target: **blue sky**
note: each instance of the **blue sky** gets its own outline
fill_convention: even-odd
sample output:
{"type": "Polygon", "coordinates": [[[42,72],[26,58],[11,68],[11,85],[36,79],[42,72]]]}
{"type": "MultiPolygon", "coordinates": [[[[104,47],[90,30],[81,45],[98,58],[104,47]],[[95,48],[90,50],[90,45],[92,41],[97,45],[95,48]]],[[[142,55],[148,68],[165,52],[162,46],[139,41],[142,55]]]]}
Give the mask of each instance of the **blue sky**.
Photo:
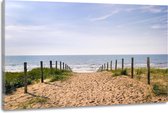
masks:
{"type": "Polygon", "coordinates": [[[6,22],[5,23],[6,36],[5,37],[6,55],[44,55],[85,54],[167,54],[167,22],[168,24],[167,15],[167,6],[138,5],[126,5],[104,4],[76,3],[69,3],[47,2],[36,2],[16,1],[6,0],[5,18],[6,22]]]}

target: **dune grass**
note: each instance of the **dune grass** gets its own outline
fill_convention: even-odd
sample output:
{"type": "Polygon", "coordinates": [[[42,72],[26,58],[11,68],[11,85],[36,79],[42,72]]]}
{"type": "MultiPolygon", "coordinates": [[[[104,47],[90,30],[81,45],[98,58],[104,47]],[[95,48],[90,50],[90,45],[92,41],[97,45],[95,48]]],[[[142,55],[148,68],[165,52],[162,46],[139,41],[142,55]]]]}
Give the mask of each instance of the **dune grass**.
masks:
{"type": "Polygon", "coordinates": [[[111,71],[113,76],[128,75],[128,73],[127,69],[122,69],[124,70],[120,69],[116,69],[118,70],[113,70],[111,71]]]}
{"type": "MultiPolygon", "coordinates": [[[[11,93],[17,89],[15,88],[23,87],[24,85],[24,73],[22,72],[5,72],[4,75],[4,93],[7,94],[11,93]]],[[[71,77],[71,72],[66,70],[60,70],[52,69],[52,70],[49,68],[45,68],[43,69],[44,79],[50,79],[50,83],[51,82],[59,80],[64,80],[68,78],[70,75],[71,77]]],[[[32,69],[33,70],[27,72],[28,77],[27,82],[28,80],[28,85],[31,84],[40,82],[41,75],[41,71],[40,68],[36,68],[32,69]]]]}
{"type": "MultiPolygon", "coordinates": [[[[151,84],[150,84],[153,89],[153,92],[157,95],[168,95],[168,69],[163,69],[151,68],[150,71],[151,75],[150,79],[151,77],[150,81],[151,79],[151,84]]],[[[138,80],[147,84],[147,69],[145,68],[135,68],[134,71],[134,79],[138,80]]],[[[123,70],[121,69],[113,70],[111,71],[113,76],[117,76],[124,75],[131,77],[131,69],[129,68],[127,68],[123,70]]]]}
{"type": "Polygon", "coordinates": [[[20,104],[19,103],[19,108],[22,109],[32,108],[32,106],[39,103],[40,104],[45,104],[48,100],[48,98],[40,97],[35,97],[33,98],[28,101],[24,102],[20,104]]]}

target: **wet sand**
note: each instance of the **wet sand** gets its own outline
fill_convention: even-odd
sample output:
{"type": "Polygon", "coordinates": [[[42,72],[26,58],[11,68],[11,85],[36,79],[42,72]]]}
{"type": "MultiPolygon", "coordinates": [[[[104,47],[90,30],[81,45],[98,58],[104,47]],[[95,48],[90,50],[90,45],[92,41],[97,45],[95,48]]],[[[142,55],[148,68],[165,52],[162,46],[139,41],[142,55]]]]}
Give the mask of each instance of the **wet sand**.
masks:
{"type": "Polygon", "coordinates": [[[167,97],[159,96],[161,97],[156,97],[152,91],[152,90],[151,86],[130,78],[126,76],[121,75],[121,76],[114,77],[108,72],[96,72],[94,73],[73,73],[73,76],[69,79],[65,81],[60,81],[40,83],[31,85],[28,86],[28,93],[26,94],[23,93],[23,88],[18,88],[17,91],[12,94],[4,96],[4,101],[3,108],[6,110],[23,109],[36,108],[44,108],[68,107],[91,106],[99,106],[119,104],[134,104],[145,103],[160,102],[164,102],[168,101],[167,97]]]}

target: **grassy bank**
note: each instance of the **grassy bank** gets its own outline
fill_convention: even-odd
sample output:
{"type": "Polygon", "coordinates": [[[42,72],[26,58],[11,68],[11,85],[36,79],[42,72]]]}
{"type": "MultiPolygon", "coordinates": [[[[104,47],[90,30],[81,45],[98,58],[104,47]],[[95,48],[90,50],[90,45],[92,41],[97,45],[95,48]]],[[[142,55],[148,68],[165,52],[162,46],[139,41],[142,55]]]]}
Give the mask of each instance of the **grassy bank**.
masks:
{"type": "MultiPolygon", "coordinates": [[[[153,89],[153,92],[157,95],[168,95],[168,69],[161,69],[151,68],[150,72],[151,74],[151,85],[153,89]]],[[[134,70],[134,79],[135,79],[139,81],[143,82],[147,84],[147,69],[145,68],[137,68],[135,69],[134,70]]],[[[124,75],[131,77],[131,69],[129,68],[127,68],[123,70],[121,69],[119,69],[115,71],[116,70],[111,71],[113,76],[117,76],[124,75]]]]}
{"type": "MultiPolygon", "coordinates": [[[[24,73],[22,72],[5,72],[4,75],[4,93],[7,94],[11,93],[17,89],[15,88],[23,87],[24,85],[24,73]]],[[[71,77],[71,72],[69,71],[64,70],[60,70],[52,69],[52,70],[48,68],[44,68],[43,71],[44,75],[44,79],[49,79],[50,81],[51,82],[59,80],[62,80],[60,81],[67,79],[70,75],[71,77]]],[[[28,84],[31,84],[40,82],[41,74],[40,68],[35,68],[33,69],[27,73],[28,75],[28,84]]]]}

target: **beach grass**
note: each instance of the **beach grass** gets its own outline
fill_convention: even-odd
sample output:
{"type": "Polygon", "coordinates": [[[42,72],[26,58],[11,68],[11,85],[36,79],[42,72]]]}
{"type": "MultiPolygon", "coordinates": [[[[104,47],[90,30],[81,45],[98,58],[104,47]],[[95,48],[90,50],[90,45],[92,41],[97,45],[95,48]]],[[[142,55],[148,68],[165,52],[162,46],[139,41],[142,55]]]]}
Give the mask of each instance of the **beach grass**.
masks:
{"type": "Polygon", "coordinates": [[[45,104],[48,100],[48,98],[40,97],[35,97],[33,98],[28,101],[21,103],[18,105],[20,109],[22,109],[33,108],[31,107],[35,104],[45,104]]]}
{"type": "MultiPolygon", "coordinates": [[[[24,85],[24,73],[22,72],[5,72],[4,75],[4,93],[7,94],[11,93],[17,89],[15,88],[23,87],[24,85]]],[[[43,68],[43,71],[44,79],[49,79],[50,81],[51,82],[61,80],[61,81],[66,79],[70,76],[72,75],[70,71],[64,70],[45,68],[43,68]]],[[[27,72],[28,80],[27,78],[28,85],[31,84],[40,82],[41,74],[41,69],[39,68],[35,68],[27,72]]]]}
{"type": "MultiPolygon", "coordinates": [[[[150,84],[153,89],[153,92],[157,95],[168,95],[168,69],[161,69],[155,68],[151,68],[150,71],[151,75],[150,78],[151,84],[150,84]]],[[[135,79],[139,81],[143,82],[147,84],[147,69],[145,68],[135,68],[134,71],[134,75],[133,79],[135,79]]],[[[115,76],[125,75],[131,77],[131,70],[130,68],[126,68],[123,70],[119,68],[120,69],[109,71],[112,72],[112,75],[115,76]]]]}
{"type": "Polygon", "coordinates": [[[123,69],[116,69],[118,70],[114,70],[110,71],[114,74],[111,75],[115,76],[126,75],[128,75],[128,70],[126,69],[121,70],[123,69]]]}

